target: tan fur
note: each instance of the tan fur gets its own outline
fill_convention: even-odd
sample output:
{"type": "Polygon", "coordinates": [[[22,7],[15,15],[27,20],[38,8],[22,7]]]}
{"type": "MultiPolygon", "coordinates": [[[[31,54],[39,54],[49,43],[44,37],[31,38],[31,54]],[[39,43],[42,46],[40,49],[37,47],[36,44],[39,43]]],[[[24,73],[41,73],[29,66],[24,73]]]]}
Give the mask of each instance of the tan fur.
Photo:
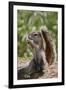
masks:
{"type": "Polygon", "coordinates": [[[48,30],[46,26],[42,27],[40,29],[43,36],[44,41],[46,45],[45,51],[46,55],[46,59],[49,65],[50,64],[51,64],[56,61],[56,51],[54,41],[52,39],[51,35],[48,30]]]}

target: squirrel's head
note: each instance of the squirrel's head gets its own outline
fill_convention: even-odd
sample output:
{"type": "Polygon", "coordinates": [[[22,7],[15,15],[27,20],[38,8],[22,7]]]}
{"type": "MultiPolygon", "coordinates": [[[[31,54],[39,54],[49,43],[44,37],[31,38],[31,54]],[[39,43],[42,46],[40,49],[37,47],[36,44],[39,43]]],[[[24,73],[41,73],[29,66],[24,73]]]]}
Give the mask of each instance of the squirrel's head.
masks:
{"type": "Polygon", "coordinates": [[[31,32],[33,33],[29,33],[26,39],[28,43],[29,44],[33,47],[31,48],[40,48],[42,46],[43,40],[42,42],[42,37],[40,32],[31,32]]]}
{"type": "Polygon", "coordinates": [[[36,49],[37,48],[42,49],[40,48],[45,48],[44,45],[45,47],[45,42],[43,38],[42,31],[38,32],[40,31],[34,31],[36,32],[29,33],[27,36],[26,40],[31,47],[36,49]]]}

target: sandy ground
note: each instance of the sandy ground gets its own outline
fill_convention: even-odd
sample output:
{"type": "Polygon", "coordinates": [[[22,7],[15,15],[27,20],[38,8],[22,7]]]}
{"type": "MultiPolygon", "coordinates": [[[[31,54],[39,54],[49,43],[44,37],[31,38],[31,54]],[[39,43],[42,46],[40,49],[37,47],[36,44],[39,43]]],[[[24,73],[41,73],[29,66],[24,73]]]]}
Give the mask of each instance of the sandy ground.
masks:
{"type": "MultiPolygon", "coordinates": [[[[31,77],[33,78],[37,77],[38,74],[40,76],[37,78],[41,79],[52,78],[57,78],[58,76],[58,64],[56,63],[51,65],[47,68],[47,70],[42,71],[45,73],[41,74],[35,73],[35,77],[31,77]]],[[[30,61],[31,60],[21,61],[23,60],[18,60],[17,65],[17,69],[19,70],[29,65],[30,61]]],[[[20,77],[20,79],[21,79],[21,78],[20,77]]],[[[22,79],[23,79],[23,78],[22,77],[22,79]]]]}

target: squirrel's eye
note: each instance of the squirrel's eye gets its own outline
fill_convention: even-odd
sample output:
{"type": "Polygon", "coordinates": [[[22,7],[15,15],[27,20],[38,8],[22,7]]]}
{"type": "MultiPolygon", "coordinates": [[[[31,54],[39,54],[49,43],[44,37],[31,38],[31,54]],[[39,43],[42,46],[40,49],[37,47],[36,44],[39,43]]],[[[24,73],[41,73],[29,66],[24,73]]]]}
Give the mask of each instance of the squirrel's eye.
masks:
{"type": "Polygon", "coordinates": [[[34,36],[37,36],[37,34],[34,34],[34,36]]]}

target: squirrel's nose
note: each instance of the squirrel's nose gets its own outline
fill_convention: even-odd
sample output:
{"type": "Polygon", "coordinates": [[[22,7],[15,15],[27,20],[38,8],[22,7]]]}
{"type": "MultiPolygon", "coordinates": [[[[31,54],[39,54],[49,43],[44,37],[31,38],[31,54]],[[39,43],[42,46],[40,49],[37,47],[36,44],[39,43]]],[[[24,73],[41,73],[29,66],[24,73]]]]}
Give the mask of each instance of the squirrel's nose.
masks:
{"type": "Polygon", "coordinates": [[[28,38],[31,39],[31,36],[29,34],[28,38]]]}

